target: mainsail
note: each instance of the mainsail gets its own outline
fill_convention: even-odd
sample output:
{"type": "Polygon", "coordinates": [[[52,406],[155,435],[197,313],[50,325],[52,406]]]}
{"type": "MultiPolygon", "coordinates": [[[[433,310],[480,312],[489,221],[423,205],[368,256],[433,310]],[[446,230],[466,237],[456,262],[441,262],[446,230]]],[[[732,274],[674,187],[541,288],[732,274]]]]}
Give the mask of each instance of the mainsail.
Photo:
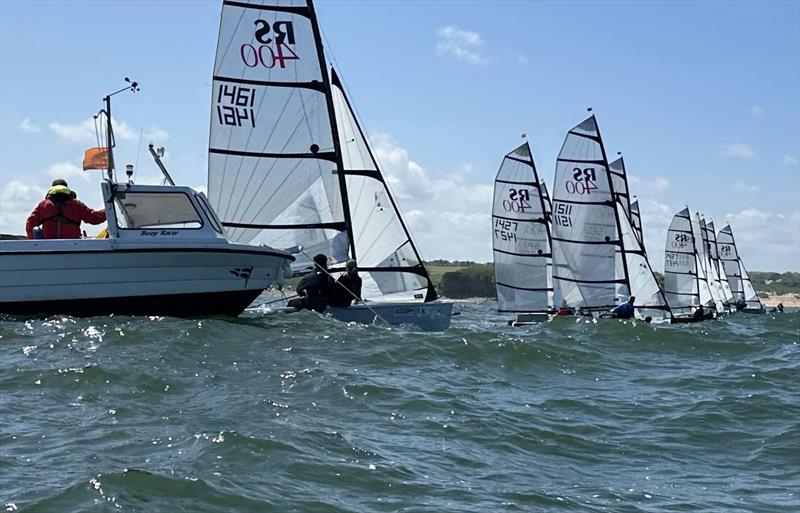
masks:
{"type": "Polygon", "coordinates": [[[668,229],[665,252],[664,277],[664,291],[668,304],[676,316],[691,316],[700,304],[700,296],[698,274],[698,263],[695,250],[693,233],[688,206],[675,215],[668,229]]]}
{"type": "Polygon", "coordinates": [[[558,295],[568,306],[598,310],[609,309],[617,305],[618,284],[627,287],[627,270],[623,268],[623,276],[617,276],[615,255],[622,243],[613,190],[604,148],[594,115],[568,131],[557,160],[552,208],[553,212],[552,236],[553,246],[553,278],[558,295]]]}
{"type": "Polygon", "coordinates": [[[553,286],[549,275],[551,258],[549,224],[547,219],[549,198],[537,174],[530,147],[526,142],[505,156],[495,180],[493,210],[493,241],[495,276],[499,310],[506,312],[541,312],[553,309],[553,286]]]}
{"type": "Polygon", "coordinates": [[[223,4],[213,81],[208,180],[209,198],[233,241],[302,251],[293,267],[310,268],[309,257],[316,253],[326,253],[334,266],[351,257],[357,260],[360,270],[365,271],[362,297],[435,300],[436,294],[336,76],[329,78],[314,7],[310,0],[225,0],[223,4]]]}
{"type": "Polygon", "coordinates": [[[706,224],[707,230],[707,235],[709,240],[710,254],[713,263],[717,272],[722,293],[723,302],[728,306],[729,310],[735,301],[732,293],[730,285],[719,255],[718,245],[713,220],[706,224]]]}
{"type": "MultiPolygon", "coordinates": [[[[325,253],[335,262],[347,260],[349,248],[347,214],[342,202],[342,182],[335,172],[341,165],[335,134],[327,76],[320,36],[312,6],[303,2],[223,1],[213,78],[208,177],[209,199],[232,240],[243,243],[265,244],[278,248],[302,247],[306,254],[325,253]]],[[[309,266],[308,258],[298,255],[294,267],[309,266]]]]}

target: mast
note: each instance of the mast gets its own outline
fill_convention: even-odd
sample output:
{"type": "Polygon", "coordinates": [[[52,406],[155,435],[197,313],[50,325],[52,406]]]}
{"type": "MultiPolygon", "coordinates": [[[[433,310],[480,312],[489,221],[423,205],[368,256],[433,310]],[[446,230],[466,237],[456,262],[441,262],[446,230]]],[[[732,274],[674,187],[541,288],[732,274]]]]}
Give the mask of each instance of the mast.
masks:
{"type": "Polygon", "coordinates": [[[341,147],[336,120],[330,79],[327,70],[321,36],[314,6],[312,0],[308,0],[309,17],[316,46],[326,99],[334,147],[335,161],[337,168],[337,176],[340,188],[344,219],[350,244],[351,258],[356,259],[356,255],[349,201],[346,188],[346,177],[344,173],[344,167],[341,147]]]}
{"type": "MultiPolygon", "coordinates": [[[[544,198],[542,192],[542,185],[536,169],[532,151],[529,144],[526,139],[525,144],[531,157],[531,160],[538,191],[539,200],[543,218],[543,223],[545,227],[548,245],[550,252],[550,257],[551,265],[550,263],[551,275],[552,273],[552,257],[553,253],[552,248],[552,240],[548,215],[548,211],[545,205],[544,198]]],[[[552,293],[552,298],[553,304],[549,305],[551,308],[555,309],[555,285],[553,282],[553,288],[548,292],[552,293]]]]}
{"type": "Polygon", "coordinates": [[[611,205],[614,211],[615,221],[618,237],[618,244],[621,250],[624,278],[628,291],[629,297],[632,292],[625,254],[625,250],[620,222],[619,215],[615,205],[617,201],[612,177],[598,124],[597,124],[595,114],[592,115],[597,132],[599,143],[608,180],[612,200],[611,205]]]}
{"type": "MultiPolygon", "coordinates": [[[[695,265],[695,279],[697,284],[698,296],[698,303],[700,300],[701,295],[700,292],[700,279],[699,274],[701,262],[700,263],[699,254],[697,249],[694,225],[694,220],[690,215],[689,223],[692,234],[692,241],[694,257],[695,265]]],[[[700,303],[700,307],[703,307],[702,303],[700,303]]],[[[688,210],[688,204],[687,207],[688,210]]]]}

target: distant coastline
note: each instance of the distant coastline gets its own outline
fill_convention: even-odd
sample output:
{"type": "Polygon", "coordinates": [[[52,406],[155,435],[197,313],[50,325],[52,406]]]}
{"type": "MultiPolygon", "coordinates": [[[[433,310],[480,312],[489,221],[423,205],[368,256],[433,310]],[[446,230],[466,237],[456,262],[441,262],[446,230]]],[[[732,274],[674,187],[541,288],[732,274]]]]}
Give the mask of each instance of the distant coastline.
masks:
{"type": "MultiPolygon", "coordinates": [[[[435,260],[426,263],[437,290],[442,296],[453,299],[462,299],[478,297],[489,298],[496,298],[493,264],[464,261],[453,262],[444,260],[435,260]]],[[[780,302],[789,307],[800,307],[800,272],[786,272],[782,273],[753,271],[749,273],[755,288],[766,305],[773,306],[780,302]]],[[[656,272],[656,279],[663,285],[663,276],[656,272]]]]}

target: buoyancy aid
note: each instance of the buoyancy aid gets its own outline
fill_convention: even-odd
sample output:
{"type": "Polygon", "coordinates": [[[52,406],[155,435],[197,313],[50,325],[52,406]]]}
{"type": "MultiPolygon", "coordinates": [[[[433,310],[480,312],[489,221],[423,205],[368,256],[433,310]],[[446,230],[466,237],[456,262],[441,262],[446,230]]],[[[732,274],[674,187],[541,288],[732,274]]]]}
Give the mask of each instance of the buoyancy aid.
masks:
{"type": "Polygon", "coordinates": [[[58,209],[58,213],[50,216],[42,220],[41,224],[52,221],[56,222],[56,238],[61,238],[61,224],[66,223],[78,226],[80,227],[82,221],[73,219],[65,215],[64,210],[64,206],[66,202],[77,197],[75,193],[66,186],[60,185],[51,186],[46,196],[58,209]]]}

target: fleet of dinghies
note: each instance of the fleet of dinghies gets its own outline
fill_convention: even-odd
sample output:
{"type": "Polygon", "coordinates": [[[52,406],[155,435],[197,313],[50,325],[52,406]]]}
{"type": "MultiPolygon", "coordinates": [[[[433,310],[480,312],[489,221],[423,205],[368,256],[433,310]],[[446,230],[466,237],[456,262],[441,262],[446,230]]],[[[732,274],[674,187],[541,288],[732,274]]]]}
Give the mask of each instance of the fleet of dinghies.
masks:
{"type": "MultiPolygon", "coordinates": [[[[328,255],[332,272],[342,271],[346,261],[355,259],[363,281],[361,300],[346,308],[327,308],[335,319],[365,323],[378,321],[436,331],[449,328],[453,304],[440,300],[336,70],[328,65],[312,0],[224,0],[213,72],[208,165],[208,198],[185,187],[175,187],[156,153],[152,152],[170,185],[144,186],[127,183],[115,182],[110,97],[122,91],[138,90],[136,82],[105,97],[106,146],[90,150],[105,156],[101,166],[109,177],[101,184],[109,223],[106,238],[76,241],[3,241],[0,313],[238,314],[272,282],[281,283],[288,273],[314,272],[313,253],[328,255]],[[87,276],[65,308],[64,288],[49,269],[54,258],[67,262],[74,275],[87,276]],[[185,261],[185,253],[192,252],[195,261],[185,261]]],[[[600,316],[634,297],[634,317],[651,322],[693,322],[736,311],[765,312],[740,257],[730,225],[715,233],[713,224],[686,208],[675,214],[667,232],[663,290],[645,252],[640,209],[631,192],[623,156],[609,162],[594,114],[568,131],[557,158],[552,197],[538,172],[527,140],[504,157],[494,183],[493,250],[499,312],[514,314],[511,325],[541,322],[555,315],[600,316]]]]}
{"type": "Polygon", "coordinates": [[[568,132],[557,158],[552,200],[537,172],[530,145],[526,142],[505,156],[495,179],[493,211],[493,242],[498,310],[517,315],[508,324],[516,325],[542,321],[554,316],[571,315],[602,317],[612,309],[634,297],[634,318],[650,322],[694,322],[737,311],[764,313],[763,308],[737,253],[731,229],[728,225],[717,235],[712,224],[686,208],[677,213],[669,226],[665,251],[664,285],[659,284],[645,251],[639,202],[632,200],[624,159],[621,155],[609,164],[595,115],[591,116],[568,132]]]}

